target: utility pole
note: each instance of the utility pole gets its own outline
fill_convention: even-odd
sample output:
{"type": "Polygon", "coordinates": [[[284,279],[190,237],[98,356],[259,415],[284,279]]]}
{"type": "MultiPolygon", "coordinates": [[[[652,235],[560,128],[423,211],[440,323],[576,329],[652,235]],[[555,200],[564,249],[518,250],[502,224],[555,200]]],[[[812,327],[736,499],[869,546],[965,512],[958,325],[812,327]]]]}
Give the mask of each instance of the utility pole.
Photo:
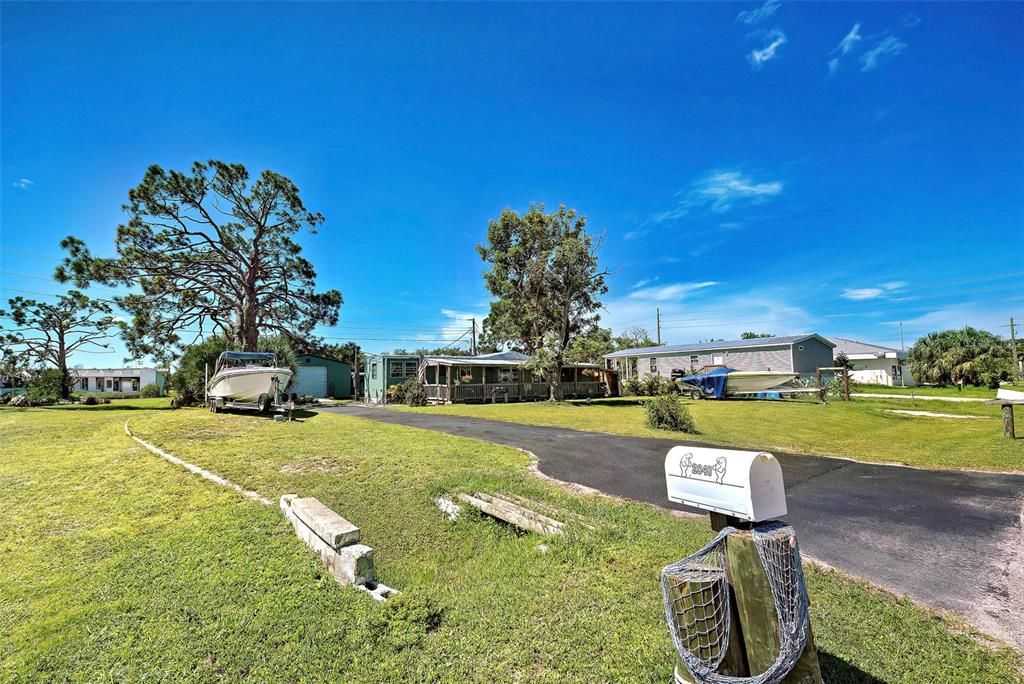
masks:
{"type": "Polygon", "coordinates": [[[660,307],[656,309],[656,314],[657,344],[661,346],[661,332],[660,307]]]}
{"type": "Polygon", "coordinates": [[[1011,347],[1011,353],[1014,365],[1015,372],[1014,374],[1017,379],[1022,377],[1021,365],[1017,355],[1017,351],[1015,333],[1015,325],[1014,318],[1011,316],[1009,320],[1011,347]]]}
{"type": "Polygon", "coordinates": [[[356,343],[354,346],[354,361],[353,366],[354,370],[353,381],[353,398],[357,403],[359,399],[359,388],[360,384],[359,371],[359,347],[356,343]]]}
{"type": "Polygon", "coordinates": [[[471,318],[472,323],[471,342],[471,351],[474,356],[478,355],[477,354],[477,347],[476,326],[476,322],[475,317],[471,318]]]}
{"type": "MultiPolygon", "coordinates": [[[[901,387],[905,386],[903,366],[902,359],[898,359],[898,365],[900,376],[901,384],[900,382],[901,387]]],[[[904,322],[900,321],[900,330],[901,348],[901,352],[905,351],[903,329],[903,323],[904,322]]]]}

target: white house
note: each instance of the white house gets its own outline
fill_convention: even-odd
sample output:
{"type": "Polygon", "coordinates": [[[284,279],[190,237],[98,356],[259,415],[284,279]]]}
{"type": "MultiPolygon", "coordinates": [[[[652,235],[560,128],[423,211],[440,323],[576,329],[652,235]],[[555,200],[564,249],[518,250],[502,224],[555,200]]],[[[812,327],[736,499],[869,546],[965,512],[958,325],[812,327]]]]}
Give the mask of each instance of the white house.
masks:
{"type": "Polygon", "coordinates": [[[855,382],[895,386],[908,386],[916,384],[912,378],[905,351],[889,347],[836,337],[829,338],[836,346],[834,350],[835,355],[844,353],[853,366],[850,376],[855,382]]]}
{"type": "Polygon", "coordinates": [[[164,394],[167,377],[169,373],[168,369],[145,368],[92,369],[76,368],[71,371],[76,377],[74,389],[80,392],[107,392],[127,394],[138,394],[143,386],[154,384],[160,389],[160,395],[164,394]]]}

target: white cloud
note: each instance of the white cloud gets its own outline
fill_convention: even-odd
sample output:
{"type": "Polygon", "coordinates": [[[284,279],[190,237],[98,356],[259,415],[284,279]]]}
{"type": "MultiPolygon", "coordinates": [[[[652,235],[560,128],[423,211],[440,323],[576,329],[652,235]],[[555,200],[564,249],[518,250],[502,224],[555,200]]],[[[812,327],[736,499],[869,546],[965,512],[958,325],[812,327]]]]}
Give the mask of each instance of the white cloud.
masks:
{"type": "Polygon", "coordinates": [[[639,325],[655,336],[655,308],[660,309],[662,321],[662,341],[668,344],[682,344],[710,338],[735,339],[745,330],[757,329],[780,335],[801,333],[816,330],[818,322],[804,309],[766,295],[761,288],[753,291],[722,295],[715,289],[704,290],[697,304],[693,299],[670,301],[656,301],[625,296],[606,300],[601,325],[619,333],[626,328],[639,325]]]}
{"type": "Polygon", "coordinates": [[[844,289],[841,296],[846,299],[858,301],[863,300],[875,299],[885,294],[885,290],[881,288],[849,288],[844,289]]]}
{"type": "Polygon", "coordinates": [[[870,50],[861,55],[862,71],[866,72],[874,70],[900,53],[908,46],[895,36],[888,36],[882,40],[870,50]]]}
{"type": "Polygon", "coordinates": [[[766,0],[762,6],[753,10],[741,11],[737,16],[737,21],[751,25],[756,24],[774,15],[780,6],[781,3],[777,0],[766,0]]]}
{"type": "Polygon", "coordinates": [[[882,283],[880,286],[887,290],[897,290],[904,289],[909,284],[905,281],[889,281],[891,282],[882,283]]]}
{"type": "Polygon", "coordinates": [[[840,53],[840,55],[845,55],[857,45],[862,39],[859,33],[861,23],[856,23],[849,32],[840,42],[836,48],[840,53]]]}
{"type": "Polygon", "coordinates": [[[841,58],[856,48],[857,44],[863,39],[859,32],[861,25],[859,22],[854,24],[850,31],[846,35],[829,54],[839,54],[827,62],[829,74],[834,75],[837,71],[839,67],[841,58]]]}
{"type": "MultiPolygon", "coordinates": [[[[648,223],[659,224],[683,218],[693,210],[703,210],[721,214],[727,212],[737,205],[743,203],[759,203],[780,194],[784,188],[783,181],[756,182],[741,171],[724,171],[719,170],[710,173],[694,182],[687,188],[677,193],[678,199],[676,206],[653,214],[648,218],[648,223]]],[[[738,223],[722,223],[718,226],[723,230],[735,230],[743,226],[738,223]]]]}
{"type": "Polygon", "coordinates": [[[760,49],[754,49],[748,54],[747,58],[754,70],[759,70],[763,64],[769,61],[775,57],[776,53],[787,41],[785,34],[780,29],[773,29],[763,34],[764,42],[764,46],[760,49]]]}
{"type": "Polygon", "coordinates": [[[27,178],[21,178],[12,182],[12,186],[18,189],[22,190],[26,190],[30,187],[34,185],[34,182],[27,178]]]}
{"type": "Polygon", "coordinates": [[[623,236],[623,239],[628,241],[640,238],[648,234],[650,231],[646,229],[638,229],[636,230],[627,231],[623,236]]]}
{"type": "Polygon", "coordinates": [[[918,25],[922,21],[921,17],[920,17],[912,13],[906,16],[903,21],[904,25],[909,28],[912,28],[918,25]]]}
{"type": "Polygon", "coordinates": [[[739,201],[748,200],[757,201],[780,194],[783,188],[782,181],[755,182],[748,176],[738,171],[713,172],[695,186],[694,191],[699,198],[704,198],[714,212],[722,213],[731,209],[733,205],[739,201]]]}
{"type": "Polygon", "coordinates": [[[884,297],[901,292],[907,287],[908,283],[904,281],[890,281],[879,285],[875,287],[857,288],[847,288],[843,290],[841,297],[851,300],[858,301],[874,299],[884,297]]]}
{"type": "Polygon", "coordinates": [[[673,301],[682,300],[692,293],[707,288],[721,284],[715,281],[704,281],[689,283],[678,283],[655,287],[644,287],[636,289],[627,296],[632,299],[645,300],[654,302],[673,301]]]}
{"type": "Polygon", "coordinates": [[[655,277],[641,279],[632,286],[631,289],[639,289],[659,280],[660,278],[657,276],[653,276],[655,277]]]}

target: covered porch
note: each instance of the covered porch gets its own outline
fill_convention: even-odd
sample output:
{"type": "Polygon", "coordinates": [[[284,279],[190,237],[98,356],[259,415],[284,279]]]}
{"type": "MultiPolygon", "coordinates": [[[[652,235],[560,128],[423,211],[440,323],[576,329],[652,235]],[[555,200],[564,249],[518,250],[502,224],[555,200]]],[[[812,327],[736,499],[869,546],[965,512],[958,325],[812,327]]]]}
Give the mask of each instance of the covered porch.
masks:
{"type": "MultiPolygon", "coordinates": [[[[512,364],[481,360],[473,357],[451,357],[439,358],[427,357],[422,362],[420,377],[424,384],[429,402],[434,404],[455,403],[475,403],[546,400],[549,396],[549,385],[544,379],[523,368],[521,362],[512,364]]],[[[581,366],[562,368],[559,387],[560,397],[564,399],[596,398],[605,396],[605,388],[599,367],[581,366]]]]}

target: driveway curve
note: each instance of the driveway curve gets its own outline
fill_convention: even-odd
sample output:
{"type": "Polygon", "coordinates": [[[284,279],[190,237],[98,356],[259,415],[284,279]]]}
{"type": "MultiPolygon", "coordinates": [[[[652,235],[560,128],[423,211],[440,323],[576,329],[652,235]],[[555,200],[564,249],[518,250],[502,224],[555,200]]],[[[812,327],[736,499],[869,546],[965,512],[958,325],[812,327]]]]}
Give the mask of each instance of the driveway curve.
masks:
{"type": "MultiPolygon", "coordinates": [[[[934,471],[772,451],[783,468],[789,511],[787,518],[797,530],[806,556],[938,609],[956,612],[971,624],[1024,650],[1024,558],[1024,475],[952,471],[934,471]]],[[[539,471],[556,479],[579,484],[610,494],[667,508],[694,511],[666,500],[663,467],[664,454],[674,445],[717,446],[697,441],[641,438],[522,424],[349,405],[323,411],[468,437],[528,450],[537,456],[539,471]]]]}

